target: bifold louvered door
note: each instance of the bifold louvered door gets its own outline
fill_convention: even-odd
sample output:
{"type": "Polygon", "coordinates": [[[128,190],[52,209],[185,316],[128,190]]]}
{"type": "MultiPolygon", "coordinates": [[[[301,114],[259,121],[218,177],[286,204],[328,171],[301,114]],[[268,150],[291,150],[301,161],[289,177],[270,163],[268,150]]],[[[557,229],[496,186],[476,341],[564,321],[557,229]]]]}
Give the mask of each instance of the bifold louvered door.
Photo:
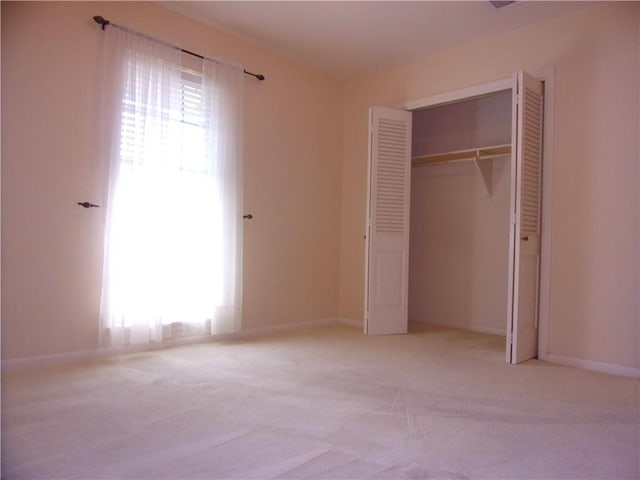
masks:
{"type": "Polygon", "coordinates": [[[408,319],[409,214],[410,196],[411,143],[411,128],[412,116],[410,112],[373,106],[370,110],[369,164],[367,228],[367,244],[365,304],[365,333],[372,335],[407,333],[408,319]]]}
{"type": "Polygon", "coordinates": [[[541,178],[543,119],[543,83],[523,72],[518,72],[514,75],[513,98],[513,117],[511,185],[511,214],[509,270],[510,275],[507,334],[507,362],[515,364],[537,356],[540,246],[541,202],[541,178]]]}

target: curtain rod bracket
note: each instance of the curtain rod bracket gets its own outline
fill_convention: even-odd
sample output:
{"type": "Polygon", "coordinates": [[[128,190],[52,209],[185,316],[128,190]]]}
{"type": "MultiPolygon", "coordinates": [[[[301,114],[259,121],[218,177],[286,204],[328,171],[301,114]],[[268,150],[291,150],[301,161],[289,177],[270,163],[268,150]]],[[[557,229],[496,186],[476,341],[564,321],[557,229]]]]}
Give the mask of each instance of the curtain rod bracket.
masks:
{"type": "MultiPolygon", "coordinates": [[[[97,15],[93,16],[93,20],[100,25],[102,30],[105,30],[107,26],[112,23],[108,20],[104,19],[102,16],[97,15]]],[[[242,71],[246,74],[254,77],[258,80],[261,81],[265,80],[265,76],[262,74],[257,74],[244,70],[242,71]]],[[[210,60],[205,57],[199,54],[177,47],[183,52],[190,55],[203,59],[210,60]]],[[[113,25],[116,27],[122,28],[115,24],[113,25]]]]}
{"type": "Polygon", "coordinates": [[[95,22],[101,25],[102,30],[105,30],[106,26],[110,24],[110,21],[109,21],[105,19],[101,16],[94,16],[93,19],[95,22]]]}

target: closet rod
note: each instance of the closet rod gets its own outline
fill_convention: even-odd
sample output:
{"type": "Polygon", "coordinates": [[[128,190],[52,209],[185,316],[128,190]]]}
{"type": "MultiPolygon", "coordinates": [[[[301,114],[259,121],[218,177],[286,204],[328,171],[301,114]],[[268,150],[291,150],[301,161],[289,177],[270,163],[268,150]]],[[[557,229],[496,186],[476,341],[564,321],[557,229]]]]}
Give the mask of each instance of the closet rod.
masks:
{"type": "MultiPolygon", "coordinates": [[[[130,29],[114,23],[105,19],[101,16],[94,16],[93,19],[96,23],[100,24],[103,31],[109,25],[141,36],[151,40],[163,43],[165,43],[150,36],[130,29]]],[[[224,63],[219,60],[209,58],[194,52],[187,50],[175,45],[169,45],[172,47],[179,50],[184,53],[202,59],[218,63],[224,63]]],[[[258,74],[250,72],[243,68],[243,72],[247,75],[254,77],[260,81],[266,80],[264,74],[258,74]]]]}
{"type": "Polygon", "coordinates": [[[505,144],[503,145],[498,145],[450,152],[417,156],[412,158],[412,166],[418,166],[460,162],[469,161],[480,159],[489,159],[498,158],[510,155],[511,151],[511,144],[505,144]]]}

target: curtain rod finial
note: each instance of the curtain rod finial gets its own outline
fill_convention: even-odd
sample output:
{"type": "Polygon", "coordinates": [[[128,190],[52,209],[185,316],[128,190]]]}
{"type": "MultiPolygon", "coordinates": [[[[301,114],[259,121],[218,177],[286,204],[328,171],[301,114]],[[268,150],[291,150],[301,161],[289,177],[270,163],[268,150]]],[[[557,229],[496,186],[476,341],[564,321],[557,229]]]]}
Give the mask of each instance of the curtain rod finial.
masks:
{"type": "Polygon", "coordinates": [[[243,70],[245,74],[255,77],[257,80],[261,81],[265,80],[265,76],[262,74],[256,74],[246,70],[245,68],[244,70],[243,70]]]}
{"type": "Polygon", "coordinates": [[[95,22],[101,25],[102,30],[104,30],[106,26],[110,24],[110,22],[102,17],[103,16],[94,16],[93,19],[95,22]]]}

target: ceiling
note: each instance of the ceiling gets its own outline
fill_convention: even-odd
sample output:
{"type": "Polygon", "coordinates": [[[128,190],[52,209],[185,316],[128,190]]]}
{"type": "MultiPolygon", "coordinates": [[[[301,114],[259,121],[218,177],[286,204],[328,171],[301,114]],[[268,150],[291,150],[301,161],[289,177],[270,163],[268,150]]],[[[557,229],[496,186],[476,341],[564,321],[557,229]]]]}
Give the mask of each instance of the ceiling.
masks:
{"type": "Polygon", "coordinates": [[[173,10],[245,39],[280,55],[305,65],[336,79],[346,79],[407,62],[437,51],[524,27],[587,6],[593,6],[594,2],[554,1],[522,1],[497,9],[487,1],[360,1],[168,1],[159,3],[173,10]]]}

